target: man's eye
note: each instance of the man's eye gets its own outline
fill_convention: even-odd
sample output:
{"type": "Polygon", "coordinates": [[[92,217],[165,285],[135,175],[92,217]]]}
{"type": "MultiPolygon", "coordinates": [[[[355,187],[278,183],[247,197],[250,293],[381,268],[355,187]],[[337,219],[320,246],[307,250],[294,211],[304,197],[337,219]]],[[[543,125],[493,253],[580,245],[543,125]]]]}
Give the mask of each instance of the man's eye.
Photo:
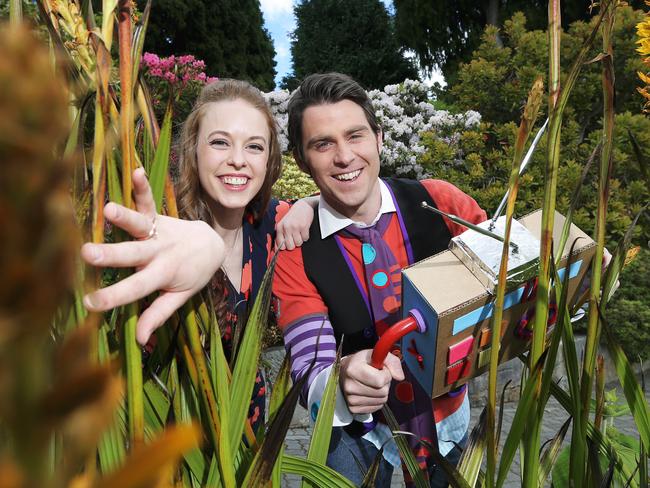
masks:
{"type": "Polygon", "coordinates": [[[329,141],[319,141],[321,142],[317,142],[314,146],[317,150],[323,150],[328,148],[331,144],[329,141]]]}

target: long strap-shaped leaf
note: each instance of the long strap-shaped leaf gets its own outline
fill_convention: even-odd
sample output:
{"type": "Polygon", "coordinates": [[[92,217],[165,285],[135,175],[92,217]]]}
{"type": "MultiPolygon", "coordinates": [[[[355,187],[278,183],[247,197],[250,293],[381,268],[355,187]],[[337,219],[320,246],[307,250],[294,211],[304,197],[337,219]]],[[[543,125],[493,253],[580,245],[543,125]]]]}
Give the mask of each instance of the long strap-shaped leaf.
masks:
{"type": "MultiPolygon", "coordinates": [[[[332,425],[336,401],[337,391],[339,387],[340,358],[343,341],[342,340],[338,348],[335,361],[332,367],[318,411],[307,455],[307,459],[323,464],[326,462],[329,448],[332,430],[332,425]]],[[[303,480],[303,488],[307,488],[307,483],[303,480]]],[[[318,349],[318,342],[316,346],[318,349]]]]}
{"type": "Polygon", "coordinates": [[[158,141],[155,154],[154,159],[149,176],[149,180],[151,187],[157,211],[161,212],[164,191],[167,174],[172,134],[172,111],[170,105],[166,112],[158,141]]]}
{"type": "Polygon", "coordinates": [[[386,404],[382,409],[382,413],[389,427],[393,433],[394,439],[398,448],[402,462],[404,463],[417,488],[427,488],[429,485],[424,476],[423,471],[420,467],[404,435],[399,430],[400,428],[394,415],[388,406],[386,404]]]}
{"type": "MultiPolygon", "coordinates": [[[[621,474],[623,478],[627,479],[632,477],[634,473],[628,469],[626,464],[608,439],[599,431],[595,428],[592,422],[587,422],[586,435],[597,447],[600,453],[608,459],[613,460],[616,468],[621,474]]],[[[572,404],[572,400],[568,394],[561,387],[554,383],[551,383],[551,394],[568,413],[572,416],[580,411],[574,408],[572,404]]]]}
{"type": "Polygon", "coordinates": [[[230,403],[232,416],[229,431],[231,445],[239,445],[244,429],[244,424],[247,420],[248,407],[254,387],[255,376],[256,376],[261,348],[261,339],[268,321],[272,278],[277,257],[277,253],[271,261],[263,279],[256,299],[248,319],[242,340],[238,350],[232,377],[230,403]]]}
{"type": "Polygon", "coordinates": [[[98,488],[108,488],[119,487],[123,488],[147,486],[156,486],[160,480],[161,474],[167,473],[167,470],[161,470],[161,466],[165,466],[175,462],[186,451],[198,445],[200,436],[197,427],[186,425],[184,426],[170,427],[159,437],[151,443],[134,452],[129,458],[123,468],[103,480],[98,484],[98,488]]]}
{"type": "Polygon", "coordinates": [[[281,402],[280,406],[275,407],[265,436],[258,451],[250,466],[241,486],[263,486],[271,479],[272,473],[276,466],[283,463],[279,459],[286,434],[290,426],[291,419],[302,390],[309,376],[313,363],[308,370],[299,380],[295,382],[281,402]]]}
{"type": "Polygon", "coordinates": [[[615,368],[618,377],[639,432],[639,436],[647,451],[650,446],[650,409],[642,390],[635,376],[632,368],[622,349],[614,337],[605,318],[601,315],[600,319],[602,324],[602,328],[605,334],[607,346],[615,368]]]}
{"type": "MultiPolygon", "coordinates": [[[[534,381],[528,380],[520,397],[520,398],[512,423],[511,429],[507,436],[502,453],[498,471],[496,484],[497,488],[501,487],[505,481],[526,425],[530,418],[530,412],[535,401],[537,401],[535,391],[536,385],[534,381]]],[[[541,373],[546,356],[546,352],[543,353],[531,372],[530,378],[541,373]]]]}
{"type": "Polygon", "coordinates": [[[353,488],[355,485],[333,469],[310,460],[291,455],[285,454],[282,459],[282,471],[286,473],[295,474],[299,475],[308,480],[320,488],[353,488]]]}
{"type": "Polygon", "coordinates": [[[494,312],[491,326],[492,332],[489,373],[488,378],[488,397],[486,421],[487,425],[487,483],[490,488],[493,483],[496,465],[497,448],[495,430],[496,402],[497,374],[500,352],[500,342],[504,302],[507,284],[508,261],[510,253],[510,235],[514,211],[519,185],[519,169],[524,153],[525,146],[533,127],[542,101],[543,83],[541,77],[535,80],[531,89],[521,120],[516,141],[509,182],[506,212],[506,222],[503,236],[504,240],[499,271],[494,312]]]}
{"type": "Polygon", "coordinates": [[[478,420],[470,435],[466,448],[464,449],[458,464],[458,471],[463,478],[468,482],[470,486],[476,486],[479,476],[484,455],[486,440],[486,423],[487,407],[484,407],[478,420]]]}

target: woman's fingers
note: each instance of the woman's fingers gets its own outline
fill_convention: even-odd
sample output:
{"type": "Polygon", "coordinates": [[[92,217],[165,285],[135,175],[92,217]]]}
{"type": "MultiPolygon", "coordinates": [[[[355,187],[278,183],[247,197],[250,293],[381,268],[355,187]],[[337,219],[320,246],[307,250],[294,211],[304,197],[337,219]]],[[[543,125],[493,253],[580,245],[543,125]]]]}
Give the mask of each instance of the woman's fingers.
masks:
{"type": "Polygon", "coordinates": [[[129,209],[113,202],[109,202],[104,208],[104,215],[111,223],[128,232],[129,234],[137,239],[143,239],[148,238],[153,226],[153,218],[134,210],[129,209]]]}
{"type": "Polygon", "coordinates": [[[152,220],[157,213],[153,196],[152,190],[143,168],[137,168],[133,173],[133,189],[135,200],[137,210],[152,220]]]}
{"type": "Polygon", "coordinates": [[[159,295],[148,308],[143,311],[137,323],[136,340],[142,345],[147,343],[152,333],[158,328],[162,326],[169,317],[186,302],[191,298],[192,294],[189,290],[184,292],[164,292],[159,295]]]}
{"type": "Polygon", "coordinates": [[[88,294],[84,298],[84,304],[87,309],[93,311],[104,311],[139,300],[153,292],[162,288],[162,283],[165,278],[162,274],[161,270],[153,269],[153,266],[148,266],[128,277],[110,286],[100,289],[88,294]]]}
{"type": "Polygon", "coordinates": [[[87,243],[82,246],[81,251],[82,258],[89,264],[102,267],[137,267],[142,266],[150,262],[156,256],[157,250],[153,242],[147,240],[142,241],[128,241],[110,244],[99,244],[87,243]]]}

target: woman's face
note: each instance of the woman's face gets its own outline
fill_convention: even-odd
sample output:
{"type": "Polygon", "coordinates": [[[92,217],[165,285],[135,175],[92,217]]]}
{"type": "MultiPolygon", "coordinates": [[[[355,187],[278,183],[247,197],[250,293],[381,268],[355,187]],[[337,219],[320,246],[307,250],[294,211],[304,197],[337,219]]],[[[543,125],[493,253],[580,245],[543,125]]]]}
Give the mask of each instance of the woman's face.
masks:
{"type": "Polygon", "coordinates": [[[270,147],[270,133],[264,114],[245,101],[238,99],[233,101],[210,102],[206,104],[204,113],[200,122],[197,146],[197,156],[199,180],[203,189],[214,201],[215,205],[223,210],[243,210],[260,190],[264,182],[270,147]]]}

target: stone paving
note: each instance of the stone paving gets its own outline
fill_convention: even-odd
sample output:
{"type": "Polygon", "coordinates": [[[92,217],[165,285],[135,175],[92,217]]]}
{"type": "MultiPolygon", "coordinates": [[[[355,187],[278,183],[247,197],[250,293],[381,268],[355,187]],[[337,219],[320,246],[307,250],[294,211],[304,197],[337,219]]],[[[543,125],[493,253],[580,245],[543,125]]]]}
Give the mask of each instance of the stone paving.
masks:
{"type": "MultiPolygon", "coordinates": [[[[292,422],[292,426],[286,438],[286,453],[303,457],[306,456],[310,440],[310,430],[306,411],[299,407],[292,422]]],[[[567,413],[552,397],[548,403],[544,419],[542,435],[542,443],[554,436],[568,417],[567,413]]],[[[638,432],[631,414],[614,419],[614,426],[623,433],[638,438],[638,432]]],[[[500,442],[502,446],[513,419],[516,409],[516,403],[505,403],[503,417],[503,434],[500,442]]],[[[504,486],[508,488],[513,488],[521,486],[519,479],[520,473],[519,455],[517,453],[512,464],[510,473],[504,486]]],[[[300,488],[300,480],[299,476],[283,475],[283,488],[300,488]]],[[[392,480],[392,486],[404,486],[401,468],[394,473],[392,480]]],[[[472,408],[472,427],[478,418],[482,408],[472,408]]],[[[571,430],[569,429],[563,445],[570,444],[571,430]]],[[[624,400],[623,394],[619,390],[619,400],[624,400]]],[[[646,393],[646,399],[650,402],[650,393],[646,393]]]]}

